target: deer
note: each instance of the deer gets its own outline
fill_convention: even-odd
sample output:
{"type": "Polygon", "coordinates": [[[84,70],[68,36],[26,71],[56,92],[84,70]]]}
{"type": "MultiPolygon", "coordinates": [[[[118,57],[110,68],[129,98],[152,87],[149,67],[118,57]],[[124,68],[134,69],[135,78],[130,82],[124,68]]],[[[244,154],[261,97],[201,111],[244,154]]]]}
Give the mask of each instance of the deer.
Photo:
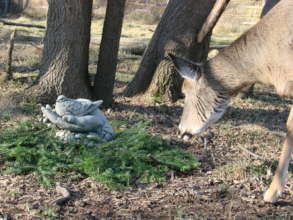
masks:
{"type": "MultiPolygon", "coordinates": [[[[278,95],[282,96],[293,97],[293,0],[282,0],[265,16],[256,24],[229,46],[223,49],[214,57],[203,63],[197,63],[187,59],[170,54],[169,55],[177,72],[183,77],[182,93],[185,95],[183,112],[180,121],[179,126],[180,136],[184,138],[200,133],[216,122],[222,117],[226,110],[230,99],[242,90],[255,83],[259,83],[273,85],[278,95]]],[[[290,161],[293,149],[293,108],[292,106],[286,123],[287,131],[286,137],[282,149],[277,168],[270,185],[263,197],[266,202],[273,203],[277,202],[285,186],[290,161]]]]}

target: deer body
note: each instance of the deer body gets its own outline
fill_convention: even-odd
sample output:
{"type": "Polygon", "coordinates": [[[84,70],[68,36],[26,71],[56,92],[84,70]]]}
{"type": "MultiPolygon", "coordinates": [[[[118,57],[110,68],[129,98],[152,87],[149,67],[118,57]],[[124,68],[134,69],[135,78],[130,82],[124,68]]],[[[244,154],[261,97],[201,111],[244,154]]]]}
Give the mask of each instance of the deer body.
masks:
{"type": "MultiPolygon", "coordinates": [[[[204,130],[211,124],[215,122],[222,116],[226,109],[229,99],[236,94],[242,89],[256,82],[273,85],[279,95],[293,97],[293,0],[282,0],[279,4],[274,7],[262,20],[243,35],[230,46],[224,49],[215,57],[211,59],[203,65],[199,65],[190,61],[170,55],[175,67],[185,80],[183,84],[182,90],[185,95],[185,104],[179,128],[181,132],[182,136],[189,134],[196,134],[204,130]]],[[[280,158],[278,167],[270,187],[267,191],[264,196],[265,201],[272,202],[276,202],[284,187],[290,160],[293,149],[293,112],[292,107],[287,123],[287,134],[280,158]]]]}
{"type": "Polygon", "coordinates": [[[286,1],[278,4],[268,15],[241,37],[237,40],[229,47],[223,49],[219,55],[207,62],[206,67],[210,69],[210,74],[214,75],[220,83],[227,84],[227,89],[232,90],[234,85],[237,88],[245,84],[250,84],[257,82],[274,85],[278,94],[282,95],[291,96],[293,95],[293,91],[288,91],[288,81],[293,81],[293,12],[293,1],[286,1]],[[233,80],[232,83],[236,83],[231,85],[231,79],[233,80]]]}

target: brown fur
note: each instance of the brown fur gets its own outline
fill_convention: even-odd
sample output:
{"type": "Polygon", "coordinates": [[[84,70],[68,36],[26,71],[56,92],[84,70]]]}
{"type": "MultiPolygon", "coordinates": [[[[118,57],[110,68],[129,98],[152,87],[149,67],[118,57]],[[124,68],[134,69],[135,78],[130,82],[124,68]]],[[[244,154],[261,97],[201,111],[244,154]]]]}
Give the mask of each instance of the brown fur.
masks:
{"type": "MultiPolygon", "coordinates": [[[[179,128],[184,133],[192,133],[192,128],[202,126],[201,122],[198,115],[200,111],[194,107],[198,99],[205,99],[200,105],[204,102],[205,111],[211,111],[215,105],[215,100],[214,96],[220,93],[229,96],[235,95],[243,88],[257,82],[274,86],[278,94],[284,96],[293,97],[293,0],[282,0],[279,4],[274,7],[262,20],[236,41],[229,47],[224,49],[215,57],[207,62],[204,66],[204,72],[199,80],[188,79],[184,81],[183,90],[186,96],[184,111],[179,128]]],[[[267,191],[264,196],[265,201],[272,202],[276,202],[282,191],[285,184],[289,163],[293,149],[293,106],[287,123],[288,133],[282,151],[278,167],[270,187],[267,191]]]]}
{"type": "Polygon", "coordinates": [[[288,92],[288,81],[293,81],[293,12],[293,0],[284,0],[277,5],[256,25],[229,47],[222,50],[216,57],[206,64],[206,69],[208,69],[211,76],[221,83],[228,91],[235,90],[245,84],[250,84],[257,82],[274,85],[279,95],[293,96],[292,90],[288,92]]]}

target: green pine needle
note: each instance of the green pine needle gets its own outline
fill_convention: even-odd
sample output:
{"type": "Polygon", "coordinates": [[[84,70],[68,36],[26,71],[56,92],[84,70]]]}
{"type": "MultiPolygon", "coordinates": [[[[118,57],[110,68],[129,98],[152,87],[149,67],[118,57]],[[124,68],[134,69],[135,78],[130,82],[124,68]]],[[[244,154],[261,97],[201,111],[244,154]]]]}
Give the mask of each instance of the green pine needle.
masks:
{"type": "Polygon", "coordinates": [[[118,133],[116,137],[111,141],[102,143],[97,147],[89,147],[79,144],[64,144],[54,137],[55,132],[55,128],[49,128],[43,123],[32,121],[27,121],[18,124],[16,127],[0,130],[0,172],[7,173],[24,174],[37,173],[42,183],[46,185],[50,185],[59,177],[73,175],[85,178],[90,177],[102,183],[111,188],[120,189],[133,184],[137,181],[149,183],[155,181],[159,182],[166,181],[170,170],[185,172],[197,167],[200,164],[192,154],[179,148],[170,147],[158,137],[154,137],[148,134],[145,128],[148,124],[145,122],[141,122],[130,128],[118,133]]]}

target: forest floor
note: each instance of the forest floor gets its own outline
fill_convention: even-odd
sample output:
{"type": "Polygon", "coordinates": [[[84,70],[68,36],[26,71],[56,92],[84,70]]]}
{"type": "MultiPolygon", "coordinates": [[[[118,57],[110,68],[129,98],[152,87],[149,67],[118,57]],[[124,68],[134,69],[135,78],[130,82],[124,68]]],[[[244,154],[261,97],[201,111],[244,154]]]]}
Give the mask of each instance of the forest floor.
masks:
{"type": "MultiPolygon", "coordinates": [[[[154,101],[145,101],[135,98],[127,98],[119,96],[135,72],[140,60],[123,60],[119,62],[115,90],[115,103],[111,109],[105,110],[105,115],[111,122],[116,121],[128,122],[128,127],[142,120],[151,120],[148,131],[151,135],[156,135],[174,145],[193,153],[201,163],[199,167],[185,174],[175,172],[173,176],[166,182],[161,183],[139,184],[120,191],[111,190],[90,178],[83,179],[67,178],[62,183],[72,192],[73,198],[64,205],[58,206],[51,202],[60,196],[53,187],[46,187],[38,182],[36,174],[22,175],[0,174],[0,219],[158,219],[244,219],[293,219],[293,170],[291,161],[288,181],[280,201],[274,205],[263,202],[262,197],[270,182],[285,136],[286,129],[285,125],[293,100],[278,97],[270,87],[256,85],[255,93],[246,99],[233,99],[227,112],[221,120],[207,131],[187,141],[183,141],[177,137],[177,128],[182,110],[183,100],[173,103],[162,103],[154,101]]],[[[6,94],[15,91],[22,91],[37,73],[40,60],[43,30],[31,33],[31,29],[20,29],[14,51],[13,72],[18,79],[11,83],[1,84],[0,91],[0,130],[15,125],[15,121],[32,119],[36,119],[40,114],[39,105],[20,102],[5,98],[6,94]]],[[[0,73],[4,71],[9,37],[12,28],[0,25],[0,73]]],[[[96,46],[93,42],[91,50],[93,60],[96,46]]],[[[95,65],[91,64],[90,71],[94,73],[95,65]]],[[[148,35],[154,30],[154,26],[150,26],[148,35]]]]}

